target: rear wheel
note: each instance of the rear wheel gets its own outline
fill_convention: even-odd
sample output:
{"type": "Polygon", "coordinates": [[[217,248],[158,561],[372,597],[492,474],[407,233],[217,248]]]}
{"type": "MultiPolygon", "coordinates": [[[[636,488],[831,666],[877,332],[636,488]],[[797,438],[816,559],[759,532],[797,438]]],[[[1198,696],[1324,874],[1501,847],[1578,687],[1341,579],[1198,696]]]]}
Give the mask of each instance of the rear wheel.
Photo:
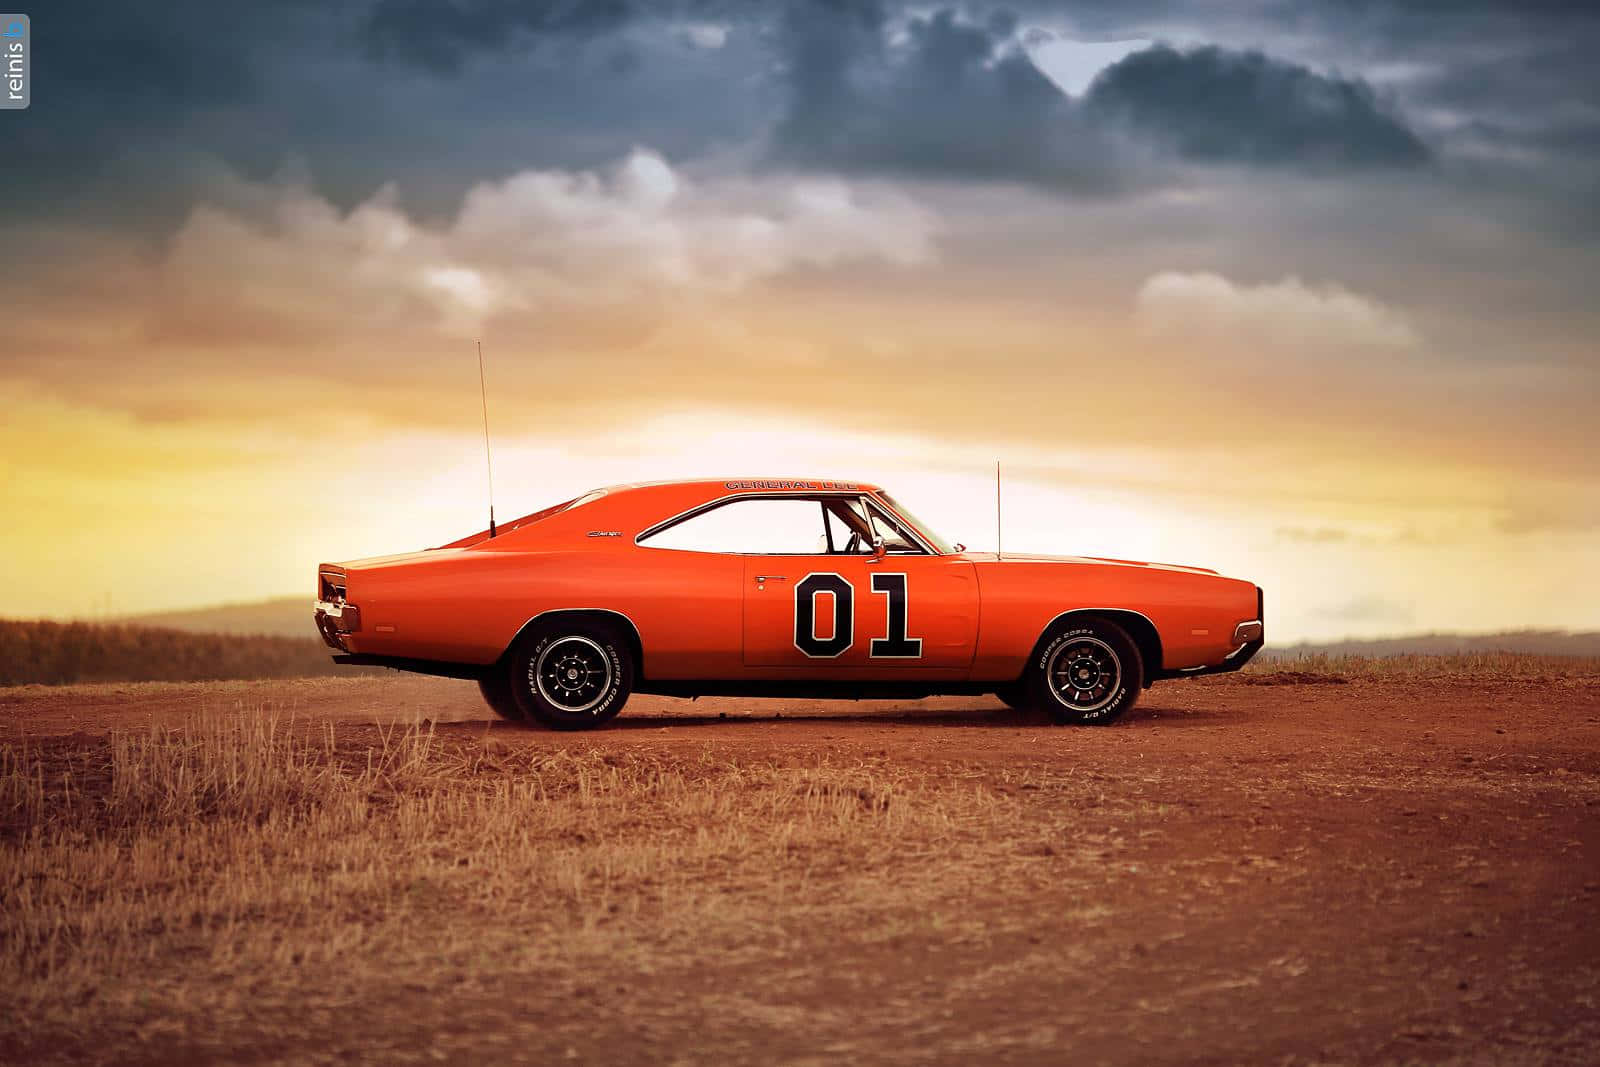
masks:
{"type": "Polygon", "coordinates": [[[620,713],[631,691],[634,667],[630,644],[607,627],[581,620],[555,623],[521,640],[508,657],[506,681],[518,707],[527,717],[550,728],[566,730],[589,729],[603,725],[620,713]]]}
{"type": "Polygon", "coordinates": [[[1032,703],[1048,712],[1056,722],[1066,724],[1109,724],[1133,707],[1143,686],[1144,666],[1137,646],[1120,626],[1101,618],[1077,620],[1054,633],[1031,662],[1026,677],[1032,703]]]}
{"type": "Polygon", "coordinates": [[[525,718],[513,695],[506,673],[496,670],[479,679],[478,683],[482,696],[490,708],[500,717],[509,721],[520,722],[525,718]]]}

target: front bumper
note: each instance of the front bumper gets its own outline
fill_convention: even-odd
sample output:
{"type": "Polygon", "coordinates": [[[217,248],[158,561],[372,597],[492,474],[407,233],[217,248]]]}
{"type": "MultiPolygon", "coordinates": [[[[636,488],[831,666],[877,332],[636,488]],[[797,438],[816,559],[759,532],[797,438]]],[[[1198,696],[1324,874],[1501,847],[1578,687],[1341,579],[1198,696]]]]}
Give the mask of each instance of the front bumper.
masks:
{"type": "Polygon", "coordinates": [[[1246,640],[1225,656],[1221,663],[1174,671],[1174,677],[1187,677],[1234,672],[1246,665],[1264,646],[1264,628],[1259,620],[1253,620],[1247,623],[1241,623],[1236,630],[1236,636],[1243,630],[1246,634],[1253,633],[1255,638],[1246,640]]]}
{"type": "Polygon", "coordinates": [[[348,635],[359,631],[361,626],[359,606],[339,602],[317,601],[315,608],[315,622],[319,633],[326,644],[337,652],[348,653],[352,652],[347,640],[348,635]]]}
{"type": "Polygon", "coordinates": [[[1236,624],[1232,637],[1233,651],[1226,654],[1222,662],[1164,672],[1159,677],[1190,677],[1239,671],[1265,646],[1264,615],[1264,593],[1257,586],[1257,612],[1255,618],[1236,624]]]}

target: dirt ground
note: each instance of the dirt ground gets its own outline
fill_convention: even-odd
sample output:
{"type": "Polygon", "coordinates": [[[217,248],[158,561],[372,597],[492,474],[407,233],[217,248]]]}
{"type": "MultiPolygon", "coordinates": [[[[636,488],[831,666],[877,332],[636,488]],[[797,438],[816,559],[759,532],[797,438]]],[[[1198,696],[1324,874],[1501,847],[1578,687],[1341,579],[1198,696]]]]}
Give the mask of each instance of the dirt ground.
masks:
{"type": "MultiPolygon", "coordinates": [[[[404,959],[359,939],[304,980],[247,982],[226,968],[208,971],[204,990],[186,985],[176,956],[157,959],[146,991],[139,974],[117,973],[70,1004],[34,1003],[34,1021],[0,1018],[0,1057],[78,1061],[562,1060],[567,1061],[1240,1063],[1600,1063],[1600,677],[1337,679],[1293,675],[1160,683],[1123,722],[1108,728],[1055,728],[979,697],[871,703],[634,699],[610,730],[562,735],[490,721],[471,683],[397,677],[276,682],[26,688],[0,691],[0,747],[91,750],[111,732],[264,710],[312,729],[333,720],[342,745],[382,746],[386,725],[431,722],[446,751],[489,753],[488,773],[515,775],[549,757],[636,761],[706,782],[730,768],[814,777],[820,768],[892,782],[949,824],[873,843],[871,813],[861,840],[763,859],[781,825],[747,832],[735,851],[683,875],[693,909],[658,904],[661,869],[633,884],[619,873],[611,905],[579,893],[559,900],[561,910],[613,912],[609,924],[519,900],[502,914],[448,895],[414,913],[438,938],[404,959]],[[455,951],[493,926],[499,948],[455,951]]],[[[678,834],[617,818],[594,832],[635,841],[678,834]]]]}

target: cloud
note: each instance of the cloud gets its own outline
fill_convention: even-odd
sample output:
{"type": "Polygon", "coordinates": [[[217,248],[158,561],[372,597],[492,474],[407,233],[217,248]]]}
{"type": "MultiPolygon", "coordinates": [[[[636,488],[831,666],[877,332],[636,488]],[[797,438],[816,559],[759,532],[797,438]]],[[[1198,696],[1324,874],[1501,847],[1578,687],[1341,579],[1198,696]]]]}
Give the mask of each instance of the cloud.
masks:
{"type": "Polygon", "coordinates": [[[690,22],[679,27],[679,31],[685,42],[696,48],[704,50],[718,50],[726,44],[730,28],[727,24],[712,22],[690,22]]]}
{"type": "Polygon", "coordinates": [[[1245,350],[1338,351],[1350,349],[1392,351],[1414,348],[1421,340],[1403,316],[1376,301],[1334,285],[1310,286],[1293,276],[1271,283],[1243,286],[1215,273],[1161,272],[1146,279],[1136,296],[1136,315],[1143,330],[1152,337],[1245,350]]]}
{"type": "Polygon", "coordinates": [[[1363,595],[1337,604],[1324,607],[1314,612],[1316,618],[1345,623],[1380,623],[1409,624],[1415,619],[1415,612],[1411,606],[1374,595],[1363,595]]]}
{"type": "Polygon", "coordinates": [[[634,5],[623,0],[459,0],[445,4],[421,0],[378,0],[368,15],[363,30],[369,50],[378,58],[394,58],[440,74],[456,74],[472,54],[502,52],[538,39],[564,38],[580,40],[620,28],[634,16],[634,5]]]}
{"type": "Polygon", "coordinates": [[[1600,528],[1600,491],[1580,486],[1563,486],[1559,492],[1537,497],[1525,490],[1518,491],[1494,523],[1496,530],[1511,535],[1545,534],[1566,535],[1586,535],[1600,528]]]}
{"type": "Polygon", "coordinates": [[[1274,531],[1277,540],[1293,543],[1312,544],[1327,544],[1344,543],[1352,540],[1350,532],[1341,528],[1325,526],[1317,527],[1291,526],[1280,526],[1274,531]]]}
{"type": "Polygon", "coordinates": [[[782,37],[790,97],[787,111],[775,130],[774,147],[780,160],[811,167],[933,176],[1025,181],[1076,188],[1105,188],[1112,184],[1109,150],[1081,119],[1069,98],[1032,62],[1017,37],[1015,19],[998,15],[980,24],[947,9],[907,19],[902,28],[891,26],[880,4],[842,1],[792,7],[782,37]]]}
{"type": "Polygon", "coordinates": [[[1397,116],[1387,111],[1364,81],[1325,75],[1254,52],[1235,52],[1212,46],[1181,51],[1165,45],[1139,51],[1112,65],[1096,78],[1085,101],[1089,111],[1106,121],[1121,122],[1169,147],[1184,159],[1204,163],[1233,163],[1329,170],[1418,166],[1429,159],[1428,149],[1397,116]]]}
{"type": "Polygon", "coordinates": [[[932,218],[904,196],[834,180],[782,177],[695,180],[648,150],[638,149],[607,171],[530,171],[471,189],[457,218],[446,225],[429,226],[408,217],[389,188],[344,214],[299,181],[245,184],[192,213],[157,270],[155,332],[163,336],[260,343],[411,326],[465,333],[498,316],[536,315],[546,328],[563,316],[590,319],[608,307],[635,316],[666,300],[730,292],[793,268],[870,260],[910,266],[932,257],[932,218]]]}

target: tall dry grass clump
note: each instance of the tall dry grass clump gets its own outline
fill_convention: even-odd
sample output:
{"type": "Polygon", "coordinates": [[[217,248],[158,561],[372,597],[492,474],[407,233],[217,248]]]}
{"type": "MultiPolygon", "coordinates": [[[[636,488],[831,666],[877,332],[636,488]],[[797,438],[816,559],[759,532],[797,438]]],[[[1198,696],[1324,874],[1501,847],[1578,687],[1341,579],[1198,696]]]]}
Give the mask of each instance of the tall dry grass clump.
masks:
{"type": "Polygon", "coordinates": [[[709,750],[686,757],[535,750],[514,753],[459,736],[443,742],[429,727],[393,730],[367,746],[344,743],[327,723],[315,728],[262,715],[116,734],[97,749],[0,748],[0,1011],[35,1027],[62,1023],[88,1002],[113,1015],[153,996],[221,1008],[239,981],[269,989],[309,981],[386,981],[410,968],[543,965],[592,953],[647,953],[680,939],[732,939],[771,923],[771,916],[856,905],[915,907],[919,884],[960,892],[963,871],[981,881],[986,827],[1005,820],[1006,799],[978,785],[901,772],[883,762],[785,764],[727,759],[709,750]],[[906,866],[938,864],[941,878],[903,880],[906,866]]]}

